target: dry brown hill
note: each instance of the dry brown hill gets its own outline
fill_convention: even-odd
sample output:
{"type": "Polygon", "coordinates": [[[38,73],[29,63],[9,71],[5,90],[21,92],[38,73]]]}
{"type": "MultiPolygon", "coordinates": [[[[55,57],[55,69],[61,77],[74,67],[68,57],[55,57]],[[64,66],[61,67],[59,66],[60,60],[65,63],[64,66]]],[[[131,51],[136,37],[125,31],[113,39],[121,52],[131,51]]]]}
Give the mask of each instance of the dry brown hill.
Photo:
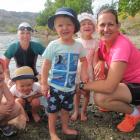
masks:
{"type": "Polygon", "coordinates": [[[18,24],[24,21],[28,22],[33,25],[34,25],[36,24],[35,20],[38,14],[39,13],[25,12],[19,12],[11,11],[1,10],[0,8],[0,32],[4,32],[9,31],[10,28],[17,28],[18,24]]]}

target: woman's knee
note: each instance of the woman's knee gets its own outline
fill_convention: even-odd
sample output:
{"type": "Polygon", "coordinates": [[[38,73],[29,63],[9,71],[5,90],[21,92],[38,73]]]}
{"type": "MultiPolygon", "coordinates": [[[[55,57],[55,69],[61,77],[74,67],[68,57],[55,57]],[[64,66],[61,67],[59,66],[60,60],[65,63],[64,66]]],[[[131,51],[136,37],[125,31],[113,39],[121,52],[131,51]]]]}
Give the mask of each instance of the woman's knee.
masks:
{"type": "Polygon", "coordinates": [[[96,94],[93,96],[95,104],[98,106],[105,106],[103,105],[107,104],[108,100],[107,96],[105,96],[102,94],[96,94]]]}

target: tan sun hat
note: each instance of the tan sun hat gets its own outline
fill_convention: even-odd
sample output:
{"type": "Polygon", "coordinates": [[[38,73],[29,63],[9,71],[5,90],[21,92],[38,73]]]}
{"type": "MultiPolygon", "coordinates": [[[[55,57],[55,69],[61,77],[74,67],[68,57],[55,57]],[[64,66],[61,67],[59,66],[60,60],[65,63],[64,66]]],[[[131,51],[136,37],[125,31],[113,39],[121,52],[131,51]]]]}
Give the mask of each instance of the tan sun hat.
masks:
{"type": "Polygon", "coordinates": [[[36,80],[37,79],[34,75],[32,68],[31,68],[28,66],[24,66],[17,68],[14,73],[14,75],[12,79],[13,81],[27,79],[31,79],[36,80]]]}

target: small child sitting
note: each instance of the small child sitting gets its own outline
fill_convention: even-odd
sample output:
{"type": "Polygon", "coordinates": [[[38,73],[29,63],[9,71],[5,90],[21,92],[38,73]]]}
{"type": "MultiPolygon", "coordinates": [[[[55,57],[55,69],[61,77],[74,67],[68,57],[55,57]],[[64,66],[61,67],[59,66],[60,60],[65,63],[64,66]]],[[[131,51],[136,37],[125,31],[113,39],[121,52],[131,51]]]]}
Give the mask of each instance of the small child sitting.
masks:
{"type": "MultiPolygon", "coordinates": [[[[38,109],[39,110],[41,106],[40,105],[40,101],[39,97],[42,96],[40,87],[39,83],[35,82],[36,78],[34,75],[33,71],[30,67],[26,66],[22,66],[22,67],[16,69],[14,73],[14,75],[12,79],[15,83],[10,89],[11,92],[19,103],[24,107],[25,111],[29,110],[30,112],[30,106],[31,108],[32,116],[35,122],[39,122],[40,121],[40,117],[38,113],[38,109]]],[[[29,120],[29,118],[27,115],[27,119],[29,120]]]]}

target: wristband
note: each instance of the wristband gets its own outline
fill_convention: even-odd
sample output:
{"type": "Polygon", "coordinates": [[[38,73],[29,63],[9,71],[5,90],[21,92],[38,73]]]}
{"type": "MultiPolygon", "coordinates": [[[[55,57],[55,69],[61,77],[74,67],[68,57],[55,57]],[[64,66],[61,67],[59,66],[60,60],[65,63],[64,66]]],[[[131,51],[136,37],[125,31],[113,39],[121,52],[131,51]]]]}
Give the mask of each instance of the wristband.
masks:
{"type": "Polygon", "coordinates": [[[83,89],[84,87],[85,82],[84,84],[84,82],[80,82],[79,87],[79,89],[83,89]]]}

